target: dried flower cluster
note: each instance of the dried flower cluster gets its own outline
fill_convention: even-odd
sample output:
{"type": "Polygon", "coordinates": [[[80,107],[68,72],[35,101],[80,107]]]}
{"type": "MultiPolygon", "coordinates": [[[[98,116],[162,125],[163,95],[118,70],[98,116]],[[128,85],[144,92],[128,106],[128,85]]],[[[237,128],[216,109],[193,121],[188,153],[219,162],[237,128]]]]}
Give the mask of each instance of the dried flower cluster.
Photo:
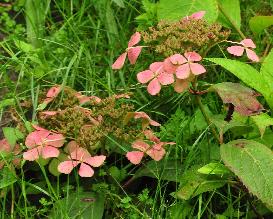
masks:
{"type": "Polygon", "coordinates": [[[181,53],[193,51],[200,51],[201,49],[205,49],[214,44],[218,42],[228,38],[230,31],[223,29],[220,24],[216,24],[209,25],[205,20],[197,18],[192,18],[190,16],[188,20],[184,18],[179,21],[175,22],[165,21],[161,21],[154,27],[150,27],[148,31],[143,31],[142,34],[143,39],[146,44],[155,47],[155,52],[167,56],[173,55],[177,53],[181,53]]]}

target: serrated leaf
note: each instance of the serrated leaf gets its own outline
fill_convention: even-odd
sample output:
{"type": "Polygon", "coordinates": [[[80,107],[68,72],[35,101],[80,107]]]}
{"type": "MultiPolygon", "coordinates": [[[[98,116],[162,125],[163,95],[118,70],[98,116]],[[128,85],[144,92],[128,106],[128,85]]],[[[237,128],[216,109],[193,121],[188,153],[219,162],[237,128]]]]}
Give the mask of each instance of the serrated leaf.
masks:
{"type": "Polygon", "coordinates": [[[210,175],[206,175],[198,173],[196,166],[191,169],[186,171],[183,176],[180,189],[175,193],[177,197],[184,200],[188,200],[196,196],[205,192],[212,191],[225,185],[227,181],[226,180],[216,176],[210,175]]]}
{"type": "Polygon", "coordinates": [[[221,145],[220,149],[222,158],[226,166],[239,177],[242,182],[248,189],[251,193],[255,195],[263,202],[269,206],[273,208],[273,175],[272,171],[273,167],[273,155],[272,151],[264,145],[254,141],[248,140],[242,139],[244,140],[238,140],[232,141],[226,144],[221,145]]]}
{"type": "Polygon", "coordinates": [[[103,193],[99,194],[97,194],[93,192],[73,192],[75,193],[70,193],[69,196],[62,199],[56,202],[54,205],[55,206],[50,215],[50,218],[77,218],[79,217],[83,219],[100,219],[103,217],[104,207],[105,196],[103,193]]]}
{"type": "Polygon", "coordinates": [[[273,50],[272,48],[270,52],[264,60],[262,64],[261,69],[260,71],[264,78],[268,81],[269,87],[270,90],[273,91],[273,50]]]}
{"type": "Polygon", "coordinates": [[[217,175],[230,174],[230,170],[227,167],[220,163],[210,163],[198,169],[197,171],[202,174],[213,174],[217,175]]]}
{"type": "Polygon", "coordinates": [[[203,18],[209,22],[207,23],[211,23],[215,22],[218,16],[218,8],[217,1],[215,0],[193,0],[195,1],[189,0],[160,0],[159,4],[158,5],[158,19],[161,20],[168,20],[177,21],[184,17],[192,14],[199,11],[206,11],[205,17],[203,18]]]}
{"type": "Polygon", "coordinates": [[[11,185],[15,183],[17,180],[16,176],[14,171],[7,167],[5,167],[1,170],[0,171],[0,189],[2,189],[11,185]]]}
{"type": "MultiPolygon", "coordinates": [[[[235,25],[240,29],[241,27],[241,18],[240,1],[238,0],[218,0],[218,2],[221,6],[222,10],[230,17],[235,25]]],[[[222,12],[220,13],[219,14],[218,21],[223,25],[227,27],[233,28],[233,26],[229,20],[224,16],[222,12]]]]}
{"type": "Polygon", "coordinates": [[[263,95],[268,103],[271,109],[273,109],[273,100],[271,96],[272,96],[272,89],[270,89],[270,87],[269,82],[265,79],[263,75],[259,73],[256,69],[249,65],[239,61],[222,58],[207,58],[206,60],[210,61],[221,66],[233,74],[240,79],[249,86],[253,88],[263,95]]]}
{"type": "Polygon", "coordinates": [[[238,83],[225,82],[212,85],[209,89],[211,91],[216,91],[223,101],[225,103],[230,103],[234,106],[234,110],[241,114],[245,116],[254,115],[258,113],[261,113],[264,109],[262,105],[260,104],[256,98],[257,95],[255,91],[238,83]]]}
{"type": "Polygon", "coordinates": [[[125,8],[124,1],[122,0],[112,0],[116,5],[122,8],[125,8]]]}
{"type": "Polygon", "coordinates": [[[12,147],[14,147],[17,141],[24,138],[24,134],[16,128],[8,127],[4,127],[3,130],[4,135],[7,140],[12,147]]]}
{"type": "Polygon", "coordinates": [[[262,31],[268,27],[272,26],[273,24],[273,16],[255,16],[250,19],[249,24],[250,28],[252,31],[253,32],[257,34],[261,33],[262,31]]]}
{"type": "Polygon", "coordinates": [[[170,181],[179,182],[183,173],[182,168],[179,168],[182,166],[181,162],[177,160],[173,160],[169,159],[170,160],[162,160],[157,162],[155,161],[150,161],[146,164],[144,168],[141,169],[135,173],[134,177],[137,178],[144,176],[148,176],[151,177],[158,179],[170,181]]]}
{"type": "Polygon", "coordinates": [[[273,118],[271,118],[268,114],[264,113],[263,114],[252,116],[251,117],[255,123],[258,127],[261,134],[261,137],[263,137],[266,127],[273,125],[273,118]]]}

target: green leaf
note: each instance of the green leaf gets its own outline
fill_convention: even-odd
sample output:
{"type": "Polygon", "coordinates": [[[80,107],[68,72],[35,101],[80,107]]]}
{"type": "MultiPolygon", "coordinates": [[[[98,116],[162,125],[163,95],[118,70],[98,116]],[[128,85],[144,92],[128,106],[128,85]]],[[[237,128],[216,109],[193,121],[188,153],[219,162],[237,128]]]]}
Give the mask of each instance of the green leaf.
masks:
{"type": "Polygon", "coordinates": [[[122,8],[125,8],[124,1],[122,0],[112,0],[116,5],[122,8]]]}
{"type": "Polygon", "coordinates": [[[24,138],[24,134],[16,128],[8,127],[4,127],[3,130],[4,135],[7,140],[12,147],[14,147],[17,141],[24,138]]]}
{"type": "Polygon", "coordinates": [[[187,171],[186,172],[183,176],[180,189],[176,192],[176,196],[181,199],[186,200],[188,200],[200,194],[208,191],[212,191],[225,185],[227,181],[226,180],[216,176],[210,175],[206,175],[198,173],[196,167],[193,167],[193,168],[187,171]]]}
{"type": "Polygon", "coordinates": [[[230,172],[228,168],[222,164],[220,163],[210,163],[198,169],[198,172],[204,174],[213,174],[217,175],[230,174],[230,172]]]}
{"type": "Polygon", "coordinates": [[[263,75],[265,79],[268,83],[270,87],[269,87],[272,92],[273,90],[273,50],[272,48],[270,52],[264,60],[262,64],[261,69],[260,71],[262,75],[263,75]]]}
{"type": "Polygon", "coordinates": [[[221,156],[226,166],[239,177],[243,184],[247,187],[249,191],[255,195],[263,202],[269,206],[273,208],[273,175],[272,171],[273,167],[273,156],[272,152],[269,148],[264,145],[254,141],[241,139],[243,140],[238,140],[232,141],[226,144],[221,145],[220,152],[221,152],[221,156]]]}
{"type": "Polygon", "coordinates": [[[182,166],[181,162],[177,160],[173,160],[169,159],[170,160],[162,160],[157,162],[155,161],[150,161],[146,164],[144,168],[141,169],[135,173],[134,177],[137,178],[144,176],[147,176],[152,177],[158,179],[170,181],[179,182],[183,173],[181,166],[182,166]]]}
{"type": "Polygon", "coordinates": [[[48,168],[49,172],[53,175],[55,176],[59,176],[61,174],[58,170],[57,168],[59,164],[63,161],[67,160],[68,158],[66,154],[62,153],[60,153],[58,157],[59,158],[53,158],[50,162],[48,168]]]}
{"type": "Polygon", "coordinates": [[[4,168],[0,170],[0,189],[2,189],[11,185],[15,183],[17,180],[16,176],[14,171],[7,167],[4,167],[4,168]]]}
{"type": "Polygon", "coordinates": [[[215,22],[218,16],[218,8],[217,1],[215,0],[164,0],[160,0],[159,4],[158,5],[158,19],[161,20],[168,20],[177,21],[184,17],[192,14],[193,13],[200,11],[206,11],[204,18],[206,20],[210,23],[211,23],[215,22]]]}
{"type": "Polygon", "coordinates": [[[271,109],[273,109],[273,99],[271,98],[272,92],[272,91],[269,86],[269,83],[256,69],[249,65],[239,61],[227,59],[225,58],[207,58],[206,60],[210,61],[221,66],[232,73],[233,74],[240,79],[249,86],[253,88],[263,95],[267,101],[271,109]]]}
{"type": "MultiPolygon", "coordinates": [[[[218,0],[218,2],[221,6],[222,10],[228,15],[231,20],[232,18],[233,23],[240,29],[241,27],[241,16],[240,5],[240,1],[238,0],[218,0]]],[[[218,20],[221,24],[227,27],[233,28],[233,26],[229,20],[224,16],[222,12],[219,15],[218,20]]]]}
{"type": "Polygon", "coordinates": [[[253,32],[257,34],[261,33],[262,31],[268,27],[273,25],[273,16],[255,16],[250,19],[249,24],[250,28],[252,31],[253,32]]]}
{"type": "Polygon", "coordinates": [[[62,199],[56,202],[54,207],[50,216],[50,218],[72,218],[93,219],[100,219],[103,217],[104,207],[105,195],[101,193],[102,194],[98,194],[91,192],[81,192],[77,193],[75,192],[73,193],[69,193],[69,196],[62,199]]]}
{"type": "Polygon", "coordinates": [[[14,99],[12,98],[8,99],[5,99],[0,101],[0,109],[4,108],[8,106],[13,106],[15,103],[14,99]]]}
{"type": "Polygon", "coordinates": [[[268,114],[264,113],[263,114],[252,116],[251,117],[255,123],[258,127],[261,134],[261,136],[262,138],[265,132],[266,127],[273,125],[273,118],[271,118],[268,114]]]}

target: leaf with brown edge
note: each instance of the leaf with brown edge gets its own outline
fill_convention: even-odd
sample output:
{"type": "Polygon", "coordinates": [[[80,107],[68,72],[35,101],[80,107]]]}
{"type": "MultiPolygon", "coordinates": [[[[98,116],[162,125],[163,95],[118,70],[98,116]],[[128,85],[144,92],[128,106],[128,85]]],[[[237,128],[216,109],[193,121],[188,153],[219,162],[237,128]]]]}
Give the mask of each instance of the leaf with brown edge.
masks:
{"type": "Polygon", "coordinates": [[[223,101],[225,103],[230,103],[234,105],[234,110],[244,116],[256,115],[259,114],[264,111],[263,107],[256,98],[258,95],[255,91],[238,83],[224,82],[223,83],[219,83],[211,86],[208,90],[217,92],[220,97],[223,101]]]}

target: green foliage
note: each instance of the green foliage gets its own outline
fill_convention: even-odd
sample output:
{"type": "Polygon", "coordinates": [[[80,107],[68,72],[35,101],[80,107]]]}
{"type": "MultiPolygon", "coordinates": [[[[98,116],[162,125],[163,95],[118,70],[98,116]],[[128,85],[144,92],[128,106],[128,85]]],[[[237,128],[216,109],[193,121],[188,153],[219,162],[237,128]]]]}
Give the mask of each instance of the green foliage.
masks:
{"type": "Polygon", "coordinates": [[[193,13],[200,11],[206,11],[205,17],[204,18],[210,23],[212,23],[216,21],[218,16],[218,10],[217,1],[215,0],[194,0],[196,1],[188,0],[161,0],[159,1],[157,15],[158,13],[158,20],[171,20],[175,21],[179,20],[184,17],[192,14],[193,13]]]}
{"type": "Polygon", "coordinates": [[[23,133],[19,130],[17,128],[5,127],[4,129],[3,127],[3,132],[5,137],[8,141],[11,146],[14,147],[17,141],[23,139],[25,137],[23,133]]]}
{"type": "Polygon", "coordinates": [[[231,171],[235,173],[251,193],[255,195],[261,200],[269,206],[273,208],[273,194],[272,190],[273,186],[273,180],[272,171],[273,165],[272,152],[269,148],[264,145],[254,141],[246,140],[240,139],[242,140],[235,140],[221,146],[221,156],[225,164],[229,167],[231,171]]]}
{"type": "Polygon", "coordinates": [[[264,113],[263,114],[252,116],[251,117],[255,123],[258,127],[260,131],[261,135],[261,139],[262,138],[265,132],[266,128],[266,127],[271,126],[273,125],[273,118],[268,115],[269,114],[264,113]]]}
{"type": "Polygon", "coordinates": [[[254,16],[256,17],[252,17],[249,22],[250,29],[251,29],[253,33],[259,34],[265,29],[273,25],[273,16],[254,16]]]}
{"type": "MultiPolygon", "coordinates": [[[[271,49],[271,50],[264,60],[261,67],[260,72],[268,83],[269,85],[269,89],[270,89],[272,93],[273,91],[273,71],[272,73],[273,65],[273,49],[271,49]]],[[[270,92],[269,94],[271,94],[270,92]]]]}
{"type": "Polygon", "coordinates": [[[240,1],[238,0],[218,0],[218,4],[219,4],[221,8],[224,12],[232,21],[232,24],[230,21],[222,12],[219,13],[218,22],[219,22],[223,25],[230,28],[233,28],[233,24],[235,24],[240,30],[241,26],[241,18],[240,1]]]}
{"type": "Polygon", "coordinates": [[[206,174],[208,175],[210,174],[217,175],[230,174],[230,172],[228,168],[222,164],[220,163],[210,163],[198,169],[197,171],[202,174],[206,174]]]}
{"type": "Polygon", "coordinates": [[[4,167],[1,171],[0,169],[0,189],[6,188],[7,187],[13,184],[17,181],[17,178],[13,169],[12,171],[8,166],[4,167]]]}

